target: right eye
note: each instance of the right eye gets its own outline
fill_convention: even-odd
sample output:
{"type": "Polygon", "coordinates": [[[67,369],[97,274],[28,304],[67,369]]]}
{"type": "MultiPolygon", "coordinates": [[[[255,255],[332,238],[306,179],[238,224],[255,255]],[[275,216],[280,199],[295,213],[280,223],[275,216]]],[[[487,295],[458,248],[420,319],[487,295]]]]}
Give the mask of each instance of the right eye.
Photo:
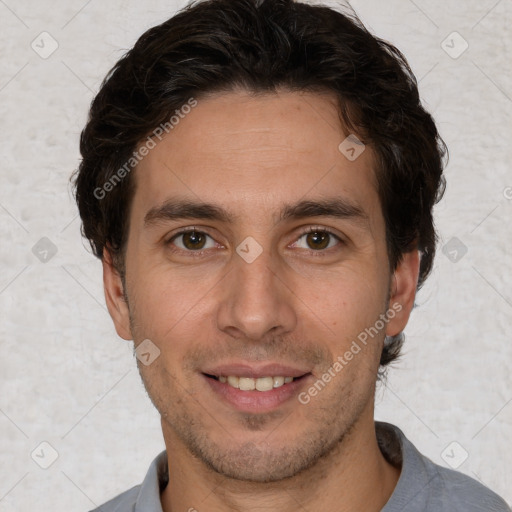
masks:
{"type": "Polygon", "coordinates": [[[174,235],[167,243],[169,245],[173,245],[182,251],[189,252],[198,252],[215,247],[215,241],[210,236],[203,232],[192,229],[188,229],[180,232],[174,235]]]}

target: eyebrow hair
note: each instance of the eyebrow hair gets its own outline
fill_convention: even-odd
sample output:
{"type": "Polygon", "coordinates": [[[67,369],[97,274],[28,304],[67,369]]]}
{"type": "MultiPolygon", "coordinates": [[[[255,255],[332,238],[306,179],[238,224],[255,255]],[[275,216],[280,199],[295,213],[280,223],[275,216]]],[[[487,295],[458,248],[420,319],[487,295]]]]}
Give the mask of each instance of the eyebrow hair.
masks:
{"type": "Polygon", "coordinates": [[[162,205],[150,209],[146,214],[144,218],[144,225],[146,226],[164,221],[184,219],[197,219],[214,220],[227,223],[231,222],[235,219],[232,215],[222,208],[209,203],[201,203],[188,200],[170,200],[165,201],[162,205]]]}
{"type": "Polygon", "coordinates": [[[279,218],[279,222],[289,219],[298,219],[312,217],[331,217],[341,219],[352,219],[366,223],[369,221],[368,216],[360,206],[344,198],[338,197],[339,198],[301,201],[292,205],[286,205],[281,212],[279,218]]]}
{"type": "MultiPolygon", "coordinates": [[[[305,200],[292,204],[284,205],[277,217],[277,223],[292,219],[298,219],[314,217],[329,217],[341,219],[352,219],[363,224],[368,224],[369,220],[368,216],[360,206],[344,198],[338,197],[329,199],[305,200]]],[[[159,206],[151,208],[144,217],[144,225],[148,226],[162,222],[185,219],[192,219],[213,220],[226,223],[231,223],[238,217],[223,208],[210,203],[205,203],[182,199],[169,199],[159,206]]]]}

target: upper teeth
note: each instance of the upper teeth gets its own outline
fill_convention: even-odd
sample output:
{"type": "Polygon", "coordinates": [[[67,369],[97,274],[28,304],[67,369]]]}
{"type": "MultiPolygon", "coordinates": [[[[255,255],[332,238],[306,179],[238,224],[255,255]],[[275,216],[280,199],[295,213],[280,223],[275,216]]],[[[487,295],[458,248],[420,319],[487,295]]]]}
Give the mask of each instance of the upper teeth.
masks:
{"type": "Polygon", "coordinates": [[[263,377],[255,379],[247,377],[227,376],[219,376],[219,381],[227,384],[235,388],[246,391],[254,390],[263,391],[268,391],[274,388],[281,387],[283,384],[292,382],[294,378],[290,377],[277,376],[271,377],[263,377]]]}

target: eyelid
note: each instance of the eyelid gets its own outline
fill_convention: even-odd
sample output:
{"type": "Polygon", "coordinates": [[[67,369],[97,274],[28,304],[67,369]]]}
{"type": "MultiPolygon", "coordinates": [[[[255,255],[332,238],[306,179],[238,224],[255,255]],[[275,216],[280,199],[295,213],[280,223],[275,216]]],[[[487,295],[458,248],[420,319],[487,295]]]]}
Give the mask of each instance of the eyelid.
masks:
{"type": "Polygon", "coordinates": [[[172,240],[180,235],[192,232],[195,232],[209,236],[210,238],[214,238],[207,231],[208,228],[203,228],[199,226],[188,226],[180,228],[176,231],[166,235],[166,243],[168,243],[172,240]]]}
{"type": "Polygon", "coordinates": [[[324,232],[332,235],[336,237],[341,239],[341,235],[337,235],[332,228],[325,227],[320,225],[312,225],[314,226],[309,226],[303,229],[301,233],[301,236],[305,234],[317,232],[324,232]]]}

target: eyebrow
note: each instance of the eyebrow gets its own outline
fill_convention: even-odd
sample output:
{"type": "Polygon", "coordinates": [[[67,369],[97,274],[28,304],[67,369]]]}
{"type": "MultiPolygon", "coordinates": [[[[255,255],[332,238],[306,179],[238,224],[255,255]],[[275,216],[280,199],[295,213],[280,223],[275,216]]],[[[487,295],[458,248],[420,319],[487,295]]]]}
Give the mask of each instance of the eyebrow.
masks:
{"type": "MultiPolygon", "coordinates": [[[[277,215],[277,223],[287,220],[295,220],[314,217],[326,217],[353,220],[360,224],[369,225],[369,217],[361,207],[345,198],[337,197],[333,198],[310,200],[303,200],[293,204],[286,204],[277,215]]],[[[214,204],[199,202],[183,199],[169,199],[159,206],[151,208],[144,217],[144,223],[145,227],[168,221],[190,219],[211,220],[226,223],[233,223],[238,217],[225,209],[214,204]]]]}

